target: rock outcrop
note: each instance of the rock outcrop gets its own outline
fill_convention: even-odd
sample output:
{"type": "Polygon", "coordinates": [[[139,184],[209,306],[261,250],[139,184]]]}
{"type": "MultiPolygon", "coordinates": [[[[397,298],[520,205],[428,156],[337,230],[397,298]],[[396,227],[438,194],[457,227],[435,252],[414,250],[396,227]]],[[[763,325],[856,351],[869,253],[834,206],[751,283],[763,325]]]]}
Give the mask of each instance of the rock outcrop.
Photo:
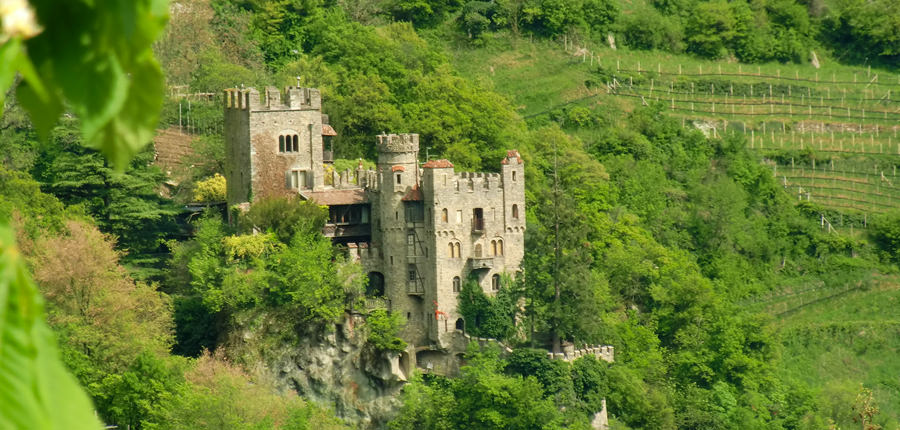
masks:
{"type": "Polygon", "coordinates": [[[365,321],[361,315],[345,315],[341,323],[324,327],[308,327],[297,332],[296,340],[283,342],[273,346],[260,338],[262,333],[272,332],[264,328],[268,324],[277,322],[271,317],[258,317],[250,325],[255,326],[253,330],[247,329],[241,338],[229,340],[227,349],[230,355],[243,362],[251,364],[255,372],[272,378],[279,387],[285,390],[293,390],[303,397],[326,407],[332,408],[339,417],[362,428],[382,428],[386,422],[392,418],[401,404],[399,394],[408,376],[401,366],[399,353],[377,351],[366,344],[365,321]]]}

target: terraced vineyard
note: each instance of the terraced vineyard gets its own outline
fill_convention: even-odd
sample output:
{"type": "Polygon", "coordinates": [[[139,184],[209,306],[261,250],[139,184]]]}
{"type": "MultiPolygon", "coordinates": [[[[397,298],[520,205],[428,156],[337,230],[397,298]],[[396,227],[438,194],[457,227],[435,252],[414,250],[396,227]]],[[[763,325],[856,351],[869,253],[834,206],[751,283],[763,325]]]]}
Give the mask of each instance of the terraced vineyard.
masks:
{"type": "Polygon", "coordinates": [[[861,216],[900,208],[900,195],[894,184],[894,166],[900,165],[900,73],[825,63],[819,69],[806,65],[767,64],[758,66],[699,60],[686,56],[650,51],[613,50],[606,47],[585,47],[571,41],[524,43],[497,56],[491,51],[459,50],[460,71],[474,79],[489,83],[501,92],[512,96],[527,119],[556,115],[577,105],[593,109],[611,105],[626,111],[643,104],[660,103],[688,127],[698,127],[711,136],[736,133],[746,133],[748,145],[770,163],[779,179],[791,192],[826,208],[861,216]]]}
{"type": "Polygon", "coordinates": [[[782,69],[780,65],[761,66],[748,70],[742,65],[698,65],[689,73],[684,66],[658,63],[649,70],[638,61],[625,67],[622,59],[598,56],[593,58],[604,81],[606,95],[645,104],[662,103],[687,126],[696,126],[715,136],[730,133],[745,133],[749,145],[771,160],[772,172],[786,188],[803,200],[814,201],[826,207],[844,212],[878,213],[900,208],[900,188],[896,176],[896,165],[900,163],[900,76],[894,74],[834,72],[826,76],[809,67],[801,74],[800,67],[782,69]]]}

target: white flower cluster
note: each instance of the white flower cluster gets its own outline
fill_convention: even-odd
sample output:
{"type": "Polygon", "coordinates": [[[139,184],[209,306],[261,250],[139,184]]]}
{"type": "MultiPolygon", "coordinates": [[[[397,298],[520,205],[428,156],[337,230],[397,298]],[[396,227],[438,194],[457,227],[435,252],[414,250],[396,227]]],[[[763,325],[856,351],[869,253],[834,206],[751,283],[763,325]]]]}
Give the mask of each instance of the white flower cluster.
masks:
{"type": "Polygon", "coordinates": [[[4,43],[11,38],[18,37],[25,39],[32,37],[40,33],[42,29],[36,22],[34,11],[26,0],[0,0],[0,28],[0,44],[4,43]]]}

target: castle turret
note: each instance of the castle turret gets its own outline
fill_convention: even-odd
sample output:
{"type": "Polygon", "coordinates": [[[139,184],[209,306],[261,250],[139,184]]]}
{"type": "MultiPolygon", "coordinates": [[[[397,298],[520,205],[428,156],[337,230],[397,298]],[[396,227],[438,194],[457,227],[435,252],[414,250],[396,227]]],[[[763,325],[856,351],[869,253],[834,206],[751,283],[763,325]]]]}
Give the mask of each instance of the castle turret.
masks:
{"type": "Polygon", "coordinates": [[[383,134],[377,136],[378,168],[382,174],[382,191],[399,193],[406,192],[408,188],[417,185],[419,181],[418,174],[418,160],[419,138],[418,134],[383,134]]]}

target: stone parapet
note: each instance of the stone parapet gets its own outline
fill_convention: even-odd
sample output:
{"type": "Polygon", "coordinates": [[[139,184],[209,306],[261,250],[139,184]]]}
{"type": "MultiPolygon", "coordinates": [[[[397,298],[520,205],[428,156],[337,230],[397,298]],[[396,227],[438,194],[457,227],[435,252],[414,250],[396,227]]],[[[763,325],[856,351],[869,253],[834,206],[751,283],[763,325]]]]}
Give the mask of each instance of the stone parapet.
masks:
{"type": "Polygon", "coordinates": [[[254,111],[277,110],[321,110],[321,96],[319,90],[314,88],[308,88],[286,87],[285,92],[286,97],[282,100],[281,93],[274,87],[266,87],[262,100],[260,92],[252,87],[239,89],[235,88],[224,90],[225,108],[254,111]]]}
{"type": "Polygon", "coordinates": [[[579,349],[569,348],[564,348],[563,352],[558,353],[548,352],[548,358],[552,360],[560,360],[568,362],[571,362],[579,358],[590,355],[600,360],[606,361],[611,363],[614,362],[614,347],[610,345],[598,345],[579,349]]]}
{"type": "Polygon", "coordinates": [[[377,149],[379,152],[394,153],[417,152],[419,148],[419,134],[382,134],[377,136],[377,149]]]}
{"type": "Polygon", "coordinates": [[[374,244],[366,242],[360,242],[358,243],[347,243],[346,245],[348,249],[350,258],[354,261],[364,264],[368,262],[376,262],[380,263],[382,258],[381,248],[374,244]]]}

